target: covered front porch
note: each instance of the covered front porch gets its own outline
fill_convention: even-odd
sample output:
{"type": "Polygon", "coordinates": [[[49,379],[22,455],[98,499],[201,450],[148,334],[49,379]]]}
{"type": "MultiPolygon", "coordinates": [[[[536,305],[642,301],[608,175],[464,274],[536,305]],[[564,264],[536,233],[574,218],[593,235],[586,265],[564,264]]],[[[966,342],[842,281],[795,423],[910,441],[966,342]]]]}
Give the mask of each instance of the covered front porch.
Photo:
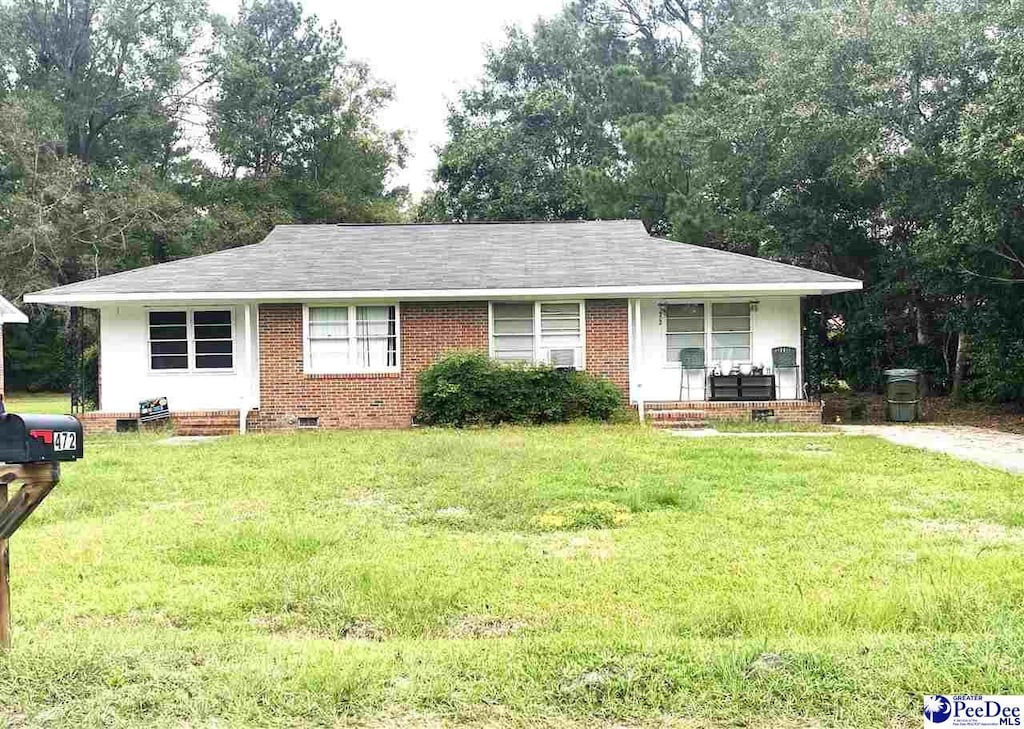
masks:
{"type": "Polygon", "coordinates": [[[656,421],[693,421],[751,419],[820,422],[820,403],[809,403],[805,397],[800,295],[752,296],[739,292],[729,296],[662,298],[636,298],[629,300],[630,353],[630,399],[643,417],[656,421]]]}

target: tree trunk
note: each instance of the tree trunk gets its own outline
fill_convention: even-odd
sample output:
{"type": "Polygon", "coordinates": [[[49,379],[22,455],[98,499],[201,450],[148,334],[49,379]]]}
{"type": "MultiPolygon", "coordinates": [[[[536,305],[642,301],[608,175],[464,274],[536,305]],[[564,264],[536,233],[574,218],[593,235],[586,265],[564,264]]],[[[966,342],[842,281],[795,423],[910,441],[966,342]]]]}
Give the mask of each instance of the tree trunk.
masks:
{"type": "Polygon", "coordinates": [[[915,321],[916,327],[917,343],[922,346],[929,346],[932,342],[932,335],[929,317],[929,312],[923,298],[919,297],[915,297],[915,321]]]}
{"type": "Polygon", "coordinates": [[[959,401],[962,396],[962,388],[967,356],[970,344],[969,335],[962,329],[958,332],[956,356],[954,365],[953,378],[951,390],[951,398],[955,401],[959,401]]]}

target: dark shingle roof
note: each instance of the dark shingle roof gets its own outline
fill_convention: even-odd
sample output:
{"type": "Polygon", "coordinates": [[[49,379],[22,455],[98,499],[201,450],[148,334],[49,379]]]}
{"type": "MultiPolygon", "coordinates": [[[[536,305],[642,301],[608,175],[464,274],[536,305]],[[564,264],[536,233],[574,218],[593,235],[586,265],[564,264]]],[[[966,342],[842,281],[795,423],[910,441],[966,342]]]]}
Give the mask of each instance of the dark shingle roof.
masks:
{"type": "Polygon", "coordinates": [[[107,276],[36,293],[32,300],[79,295],[94,299],[104,295],[187,293],[333,292],[478,290],[482,289],[599,288],[603,287],[792,284],[806,284],[808,288],[859,288],[859,281],[748,256],[649,237],[639,221],[595,221],[574,223],[507,223],[419,225],[285,225],[276,227],[262,243],[107,276]]]}

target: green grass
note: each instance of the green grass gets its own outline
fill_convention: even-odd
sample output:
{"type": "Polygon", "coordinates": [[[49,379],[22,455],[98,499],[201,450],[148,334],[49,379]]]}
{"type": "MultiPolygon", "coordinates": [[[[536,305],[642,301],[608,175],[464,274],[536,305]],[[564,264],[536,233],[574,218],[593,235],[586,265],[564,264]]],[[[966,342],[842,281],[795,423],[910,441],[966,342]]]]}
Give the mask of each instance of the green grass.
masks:
{"type": "Polygon", "coordinates": [[[708,426],[721,432],[763,432],[767,433],[778,432],[806,432],[810,433],[821,432],[832,432],[836,430],[833,426],[816,423],[757,422],[745,421],[715,421],[708,426]]]}
{"type": "Polygon", "coordinates": [[[70,413],[71,409],[70,396],[65,393],[48,393],[7,392],[5,399],[5,407],[9,412],[18,413],[63,414],[70,413]]]}
{"type": "Polygon", "coordinates": [[[160,446],[152,435],[90,439],[85,462],[65,466],[65,480],[11,541],[16,649],[0,666],[0,722],[43,726],[325,726],[375,716],[383,723],[444,716],[457,723],[679,718],[731,726],[919,726],[922,692],[1024,693],[1024,479],[866,437],[680,439],[635,426],[303,434],[237,437],[193,446],[160,446]]]}

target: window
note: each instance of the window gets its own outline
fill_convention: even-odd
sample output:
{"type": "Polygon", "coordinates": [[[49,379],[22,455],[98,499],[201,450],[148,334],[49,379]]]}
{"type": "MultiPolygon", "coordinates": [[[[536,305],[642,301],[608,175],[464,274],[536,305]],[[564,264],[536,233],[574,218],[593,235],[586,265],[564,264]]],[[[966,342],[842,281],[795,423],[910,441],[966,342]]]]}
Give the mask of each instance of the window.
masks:
{"type": "Polygon", "coordinates": [[[233,348],[231,311],[193,311],[193,337],[195,345],[195,369],[229,369],[233,367],[233,348]]]}
{"type": "Polygon", "coordinates": [[[549,362],[558,366],[582,368],[584,348],[583,341],[583,323],[584,319],[582,302],[491,302],[491,353],[494,358],[508,362],[549,362]]]}
{"type": "Polygon", "coordinates": [[[393,305],[307,307],[306,370],[313,373],[336,374],[398,370],[398,329],[397,306],[393,305]]]}
{"type": "Polygon", "coordinates": [[[357,366],[362,369],[379,369],[397,367],[397,325],[394,306],[355,306],[356,318],[355,336],[356,348],[355,352],[357,366]]]}
{"type": "Polygon", "coordinates": [[[149,311],[148,316],[150,369],[158,371],[194,369],[198,370],[233,369],[233,331],[232,314],[230,310],[184,310],[180,311],[149,311]]]}
{"type": "Polygon", "coordinates": [[[150,365],[153,370],[187,369],[189,360],[187,314],[184,310],[173,312],[149,312],[149,335],[150,365]]]}
{"type": "Polygon", "coordinates": [[[533,303],[493,303],[492,308],[492,340],[493,355],[496,359],[504,361],[518,361],[533,362],[535,354],[534,328],[535,316],[533,303]]]}
{"type": "Polygon", "coordinates": [[[751,326],[750,303],[712,303],[712,359],[716,361],[728,360],[735,361],[751,361],[751,326]]]}
{"type": "Polygon", "coordinates": [[[700,360],[704,361],[705,335],[705,306],[701,303],[694,304],[674,304],[665,306],[664,312],[666,319],[666,361],[671,362],[679,362],[681,358],[681,352],[685,349],[700,349],[700,360]]]}
{"type": "Polygon", "coordinates": [[[308,309],[308,357],[309,369],[316,372],[340,372],[347,371],[349,367],[349,331],[348,327],[349,311],[348,307],[318,307],[308,309]]]}

